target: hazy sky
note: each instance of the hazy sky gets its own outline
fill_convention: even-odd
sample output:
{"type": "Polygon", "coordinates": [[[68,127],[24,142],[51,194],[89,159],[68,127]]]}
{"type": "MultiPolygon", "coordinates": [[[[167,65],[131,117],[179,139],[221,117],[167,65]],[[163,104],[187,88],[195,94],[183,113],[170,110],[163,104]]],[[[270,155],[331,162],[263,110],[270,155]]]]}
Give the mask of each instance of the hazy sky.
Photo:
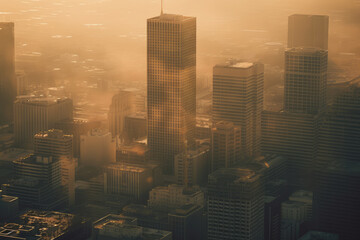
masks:
{"type": "MultiPolygon", "coordinates": [[[[54,59],[59,55],[76,53],[80,54],[86,50],[96,51],[94,56],[121,81],[128,81],[134,79],[141,81],[146,81],[146,19],[160,13],[160,0],[10,0],[0,0],[1,11],[0,18],[7,21],[16,21],[17,53],[39,52],[44,55],[54,59]]],[[[287,16],[295,13],[318,14],[326,14],[330,16],[330,27],[329,54],[331,59],[341,53],[355,53],[351,59],[359,59],[360,49],[359,39],[360,19],[360,0],[354,0],[238,0],[164,0],[164,9],[166,13],[175,13],[197,17],[198,45],[198,76],[211,75],[212,66],[218,62],[230,57],[253,60],[263,60],[264,51],[269,51],[269,46],[278,46],[270,43],[286,44],[287,16]]]]}

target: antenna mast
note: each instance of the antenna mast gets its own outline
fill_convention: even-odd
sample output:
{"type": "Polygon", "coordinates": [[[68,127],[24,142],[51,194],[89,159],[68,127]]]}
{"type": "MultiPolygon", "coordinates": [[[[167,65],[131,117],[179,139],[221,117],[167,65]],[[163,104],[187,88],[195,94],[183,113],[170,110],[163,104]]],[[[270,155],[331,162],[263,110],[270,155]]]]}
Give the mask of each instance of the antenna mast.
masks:
{"type": "Polygon", "coordinates": [[[163,0],[161,0],[161,15],[163,15],[163,0]]]}

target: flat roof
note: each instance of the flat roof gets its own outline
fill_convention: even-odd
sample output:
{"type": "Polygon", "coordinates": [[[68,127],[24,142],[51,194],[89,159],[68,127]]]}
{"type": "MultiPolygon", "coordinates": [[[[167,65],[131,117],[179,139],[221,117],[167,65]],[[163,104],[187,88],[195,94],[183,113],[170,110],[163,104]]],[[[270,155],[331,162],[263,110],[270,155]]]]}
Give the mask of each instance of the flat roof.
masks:
{"type": "Polygon", "coordinates": [[[148,19],[148,21],[163,22],[179,22],[191,19],[195,19],[195,17],[190,17],[177,14],[161,14],[161,15],[151,18],[148,19]]]}

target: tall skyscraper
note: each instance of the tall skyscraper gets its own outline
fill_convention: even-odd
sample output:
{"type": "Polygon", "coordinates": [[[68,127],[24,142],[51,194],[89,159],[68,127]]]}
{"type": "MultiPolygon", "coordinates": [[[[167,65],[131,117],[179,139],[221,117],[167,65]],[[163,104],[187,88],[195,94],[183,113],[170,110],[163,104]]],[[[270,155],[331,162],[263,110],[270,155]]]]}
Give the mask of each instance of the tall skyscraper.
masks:
{"type": "Polygon", "coordinates": [[[247,169],[236,168],[220,169],[209,175],[208,186],[208,240],[216,240],[220,239],[227,240],[239,239],[258,240],[264,239],[264,192],[263,183],[261,179],[261,175],[247,169]]]}
{"type": "Polygon", "coordinates": [[[17,89],[16,85],[15,66],[15,55],[14,32],[14,23],[10,22],[2,22],[0,25],[0,88],[0,100],[1,104],[0,111],[0,122],[10,122],[13,118],[13,103],[16,97],[17,89]]]}
{"type": "Polygon", "coordinates": [[[34,135],[39,132],[48,130],[54,127],[56,122],[67,119],[73,119],[73,107],[72,100],[66,98],[60,99],[53,97],[30,97],[26,96],[24,97],[20,97],[15,101],[14,106],[14,122],[15,144],[22,147],[32,148],[33,146],[34,135]]]}
{"type": "Polygon", "coordinates": [[[183,151],[187,144],[190,148],[195,145],[196,109],[196,18],[170,14],[160,14],[162,15],[147,20],[147,72],[148,84],[147,88],[148,108],[148,144],[151,158],[161,163],[165,174],[171,176],[174,172],[174,159],[175,155],[183,151]]]}
{"type": "Polygon", "coordinates": [[[76,164],[73,158],[73,136],[64,134],[61,130],[52,129],[47,131],[41,132],[34,136],[34,154],[41,156],[51,156],[55,159],[60,161],[61,171],[61,175],[62,185],[66,188],[68,195],[68,201],[71,206],[75,203],[75,166],[76,164]]]}
{"type": "Polygon", "coordinates": [[[284,88],[285,96],[284,110],[289,112],[300,113],[316,114],[323,111],[326,105],[327,72],[328,55],[327,51],[314,48],[290,48],[285,53],[285,84],[284,88]]]}
{"type": "Polygon", "coordinates": [[[299,47],[316,47],[324,50],[328,50],[328,37],[329,17],[322,15],[311,15],[295,14],[288,17],[288,48],[299,47]]]}
{"type": "Polygon", "coordinates": [[[214,67],[213,72],[213,121],[215,122],[224,120],[232,122],[241,129],[241,138],[242,152],[243,156],[248,157],[258,156],[260,153],[261,127],[261,113],[263,109],[263,97],[264,75],[264,65],[260,63],[237,62],[224,65],[218,65],[214,67]]]}
{"type": "Polygon", "coordinates": [[[236,128],[232,122],[220,121],[215,124],[211,130],[211,161],[210,168],[211,172],[221,168],[227,168],[232,167],[239,162],[242,153],[241,150],[241,133],[240,129],[236,128]]]}

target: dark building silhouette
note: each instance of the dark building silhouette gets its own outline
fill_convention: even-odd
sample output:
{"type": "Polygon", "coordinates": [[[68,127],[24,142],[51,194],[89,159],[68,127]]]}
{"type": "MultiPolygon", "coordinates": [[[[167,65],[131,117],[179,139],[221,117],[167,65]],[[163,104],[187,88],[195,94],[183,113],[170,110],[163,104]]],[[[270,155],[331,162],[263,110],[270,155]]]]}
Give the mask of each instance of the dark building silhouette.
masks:
{"type": "Polygon", "coordinates": [[[196,108],[196,18],[192,17],[186,17],[181,15],[161,14],[162,15],[147,20],[147,73],[148,83],[147,90],[148,112],[148,143],[151,159],[160,162],[166,175],[172,175],[174,172],[174,156],[185,149],[185,139],[189,147],[195,146],[196,108]]]}
{"type": "Polygon", "coordinates": [[[12,121],[13,117],[13,103],[16,97],[17,91],[15,71],[15,56],[14,33],[14,23],[10,22],[2,22],[0,25],[0,88],[0,100],[1,104],[0,111],[0,122],[8,122],[12,121]]]}

